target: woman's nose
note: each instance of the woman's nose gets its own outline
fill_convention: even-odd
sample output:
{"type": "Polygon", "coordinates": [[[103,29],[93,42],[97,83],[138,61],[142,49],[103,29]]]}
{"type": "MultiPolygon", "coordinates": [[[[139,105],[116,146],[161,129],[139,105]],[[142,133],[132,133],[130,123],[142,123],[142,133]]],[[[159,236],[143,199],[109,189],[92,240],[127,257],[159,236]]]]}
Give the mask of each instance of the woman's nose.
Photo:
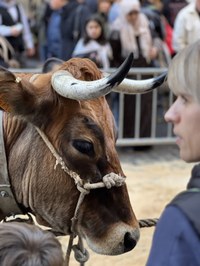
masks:
{"type": "Polygon", "coordinates": [[[164,117],[164,118],[166,122],[171,122],[170,117],[170,107],[165,114],[164,117]]]}
{"type": "Polygon", "coordinates": [[[164,116],[164,118],[167,123],[171,122],[173,123],[178,121],[178,115],[176,111],[175,112],[174,103],[167,111],[164,116]]]}

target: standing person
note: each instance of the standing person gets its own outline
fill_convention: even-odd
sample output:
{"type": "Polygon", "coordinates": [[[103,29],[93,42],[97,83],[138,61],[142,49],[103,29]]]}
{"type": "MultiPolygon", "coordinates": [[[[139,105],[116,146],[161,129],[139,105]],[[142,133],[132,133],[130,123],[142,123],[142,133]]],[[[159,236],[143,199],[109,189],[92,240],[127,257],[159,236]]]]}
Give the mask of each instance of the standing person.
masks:
{"type": "Polygon", "coordinates": [[[134,52],[134,66],[140,66],[142,67],[151,65],[152,61],[156,56],[156,49],[153,45],[153,41],[151,35],[148,18],[141,12],[141,8],[139,0],[133,0],[131,1],[127,0],[123,0],[119,3],[120,7],[120,14],[117,18],[111,25],[111,41],[113,32],[118,32],[119,36],[119,40],[121,47],[121,53],[118,49],[114,57],[119,57],[119,63],[123,61],[129,54],[130,52],[134,52]]]}
{"type": "MultiPolygon", "coordinates": [[[[127,57],[130,52],[133,52],[134,56],[133,67],[149,67],[153,66],[153,61],[157,55],[157,48],[153,46],[153,42],[150,31],[149,22],[146,16],[141,12],[141,8],[139,0],[123,0],[119,2],[120,8],[120,15],[116,19],[111,25],[110,43],[112,47],[114,60],[113,65],[116,67],[127,57]]],[[[136,96],[126,95],[124,97],[124,120],[123,137],[132,138],[135,136],[135,114],[136,96]]],[[[139,137],[149,137],[151,133],[151,124],[152,102],[152,93],[148,93],[141,96],[141,107],[140,128],[139,137]]],[[[115,104],[117,104],[117,100],[115,100],[115,104]]],[[[116,97],[120,97],[117,94],[116,97]]]]}
{"type": "Polygon", "coordinates": [[[106,38],[110,37],[109,36],[110,29],[109,24],[110,24],[108,18],[109,12],[112,5],[112,0],[98,0],[98,9],[96,13],[96,15],[97,13],[103,22],[104,30],[105,30],[106,38]]]}
{"type": "Polygon", "coordinates": [[[47,29],[50,17],[52,13],[52,8],[51,10],[50,4],[48,0],[43,0],[39,7],[37,8],[35,13],[36,19],[35,18],[36,23],[35,27],[37,28],[37,43],[38,47],[39,59],[42,63],[43,62],[47,59],[48,42],[47,44],[47,29]]]}
{"type": "Polygon", "coordinates": [[[97,12],[97,4],[98,6],[97,1],[99,0],[85,0],[85,1],[91,12],[93,14],[97,12]]]}
{"type": "Polygon", "coordinates": [[[200,39],[200,0],[195,0],[181,10],[178,14],[175,20],[174,26],[173,37],[173,45],[175,52],[178,52],[184,48],[188,45],[200,39]]]}
{"type": "Polygon", "coordinates": [[[0,223],[0,265],[3,266],[63,266],[64,262],[61,245],[54,235],[46,231],[42,231],[38,226],[23,223],[11,222],[6,223],[0,223]]]}
{"type": "Polygon", "coordinates": [[[90,11],[88,7],[88,12],[80,12],[78,11],[83,11],[83,9],[79,9],[79,5],[83,5],[85,3],[79,3],[85,1],[81,0],[67,0],[67,4],[64,6],[62,14],[61,23],[61,42],[62,48],[61,59],[66,60],[70,59],[72,55],[72,53],[76,45],[78,40],[82,34],[82,30],[83,26],[84,25],[86,20],[90,14],[90,11]]]}
{"type": "Polygon", "coordinates": [[[145,0],[143,5],[142,6],[142,12],[146,15],[149,20],[149,23],[152,37],[153,41],[153,47],[154,45],[157,49],[157,57],[155,58],[153,63],[155,67],[168,67],[169,63],[171,59],[170,49],[167,47],[169,47],[166,42],[166,38],[168,38],[168,36],[166,36],[166,21],[163,15],[162,14],[162,3],[158,0],[145,0]]]}
{"type": "Polygon", "coordinates": [[[162,40],[164,40],[165,36],[165,32],[164,25],[162,19],[162,11],[161,13],[162,8],[162,4],[160,1],[152,0],[146,0],[142,5],[142,12],[146,15],[150,22],[150,28],[152,32],[152,36],[154,39],[154,36],[158,37],[162,40]]]}
{"type": "MultiPolygon", "coordinates": [[[[198,164],[192,169],[192,174],[187,186],[187,189],[176,196],[167,206],[162,214],[155,231],[149,257],[147,262],[147,266],[195,266],[200,265],[200,258],[199,254],[200,246],[200,214],[199,210],[200,202],[200,164],[198,164]]],[[[197,41],[181,51],[174,57],[169,68],[168,77],[168,83],[169,87],[176,96],[176,100],[170,107],[165,116],[166,122],[173,124],[173,131],[176,136],[176,143],[179,147],[181,159],[188,163],[199,163],[200,159],[200,151],[199,147],[200,143],[200,58],[200,41],[197,41]]]]}
{"type": "Polygon", "coordinates": [[[177,15],[179,11],[187,5],[189,1],[183,0],[163,0],[163,6],[162,10],[163,14],[172,28],[174,27],[174,22],[177,15]]]}
{"type": "Polygon", "coordinates": [[[31,31],[33,35],[34,40],[37,46],[38,27],[38,23],[37,21],[38,15],[38,11],[43,5],[45,1],[50,1],[48,0],[17,0],[18,2],[18,3],[22,4],[23,7],[27,16],[28,21],[30,26],[31,31]]]}
{"type": "Polygon", "coordinates": [[[49,12],[50,14],[49,18],[48,20],[46,32],[47,46],[47,58],[54,57],[60,58],[62,57],[61,34],[61,18],[63,10],[64,5],[67,3],[67,0],[50,0],[49,7],[47,6],[44,18],[44,20],[46,16],[49,12]]]}
{"type": "Polygon", "coordinates": [[[73,57],[85,57],[90,59],[96,63],[98,67],[102,68],[106,71],[110,66],[110,61],[112,58],[112,50],[110,45],[106,38],[104,30],[103,23],[98,15],[93,15],[86,21],[85,28],[83,38],[80,39],[77,44],[73,52],[73,57]]]}
{"type": "Polygon", "coordinates": [[[118,4],[122,1],[120,0],[113,0],[112,6],[111,7],[109,11],[108,18],[109,22],[112,23],[113,23],[118,16],[119,16],[120,12],[120,4],[118,4]]]}
{"type": "Polygon", "coordinates": [[[22,67],[26,65],[23,55],[25,50],[26,51],[26,55],[30,57],[34,55],[35,53],[35,49],[31,31],[29,25],[27,17],[23,8],[22,5],[17,3],[16,0],[1,0],[0,3],[0,35],[5,37],[13,47],[15,51],[17,60],[20,62],[22,67]]]}

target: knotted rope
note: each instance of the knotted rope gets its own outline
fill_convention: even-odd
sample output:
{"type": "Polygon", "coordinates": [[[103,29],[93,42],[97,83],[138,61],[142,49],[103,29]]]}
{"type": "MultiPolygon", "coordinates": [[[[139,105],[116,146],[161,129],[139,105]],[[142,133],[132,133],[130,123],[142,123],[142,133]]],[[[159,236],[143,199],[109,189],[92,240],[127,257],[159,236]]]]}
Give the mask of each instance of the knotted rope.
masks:
{"type": "MultiPolygon", "coordinates": [[[[75,229],[77,218],[78,211],[82,202],[83,202],[85,196],[89,193],[91,189],[94,189],[106,187],[108,189],[114,186],[118,187],[123,185],[125,182],[125,177],[123,177],[114,173],[111,173],[104,176],[102,182],[94,183],[84,182],[77,173],[69,169],[66,165],[62,158],[58,154],[54,147],[50,142],[47,137],[40,129],[36,127],[36,129],[43,140],[55,158],[56,162],[54,169],[56,169],[58,163],[64,171],[73,179],[77,188],[80,192],[79,198],[76,207],[73,218],[71,219],[72,223],[71,228],[72,233],[71,233],[66,254],[65,265],[68,266],[70,258],[71,250],[73,250],[75,254],[75,259],[79,262],[81,266],[84,266],[84,263],[89,259],[89,255],[88,251],[84,248],[82,239],[79,235],[78,245],[73,245],[73,241],[76,236],[75,229]]],[[[155,226],[158,220],[159,219],[143,219],[138,221],[140,228],[155,226]]]]}
{"type": "Polygon", "coordinates": [[[76,260],[79,261],[80,265],[82,266],[88,260],[89,256],[89,255],[86,249],[84,248],[82,239],[79,235],[79,240],[77,245],[73,245],[73,241],[76,236],[76,232],[75,227],[76,227],[77,217],[80,206],[83,201],[85,196],[89,194],[90,190],[100,188],[107,187],[105,188],[109,189],[114,186],[118,187],[123,185],[125,182],[125,177],[123,177],[114,173],[110,173],[104,176],[102,180],[102,182],[94,183],[84,182],[77,173],[73,171],[68,168],[63,160],[59,155],[54,147],[50,142],[45,134],[37,127],[35,128],[55,158],[56,159],[56,163],[54,168],[55,170],[58,164],[59,164],[64,171],[65,172],[73,179],[74,179],[75,184],[80,192],[79,198],[76,206],[73,218],[70,220],[72,221],[70,238],[69,240],[68,247],[65,260],[65,265],[68,266],[70,258],[71,250],[74,250],[76,260]]]}
{"type": "Polygon", "coordinates": [[[118,186],[116,187],[122,186],[125,182],[125,178],[121,176],[114,173],[106,174],[103,178],[103,182],[93,183],[86,183],[81,186],[77,183],[77,188],[80,192],[80,194],[76,207],[74,214],[74,216],[71,220],[72,222],[71,229],[72,233],[69,240],[68,247],[65,260],[66,266],[70,265],[69,264],[70,257],[71,251],[72,249],[75,253],[75,259],[79,262],[81,266],[89,259],[89,255],[88,251],[84,248],[82,239],[79,235],[79,239],[78,244],[73,246],[73,241],[76,236],[75,232],[75,228],[77,220],[78,211],[82,202],[83,202],[84,198],[87,194],[89,194],[90,190],[105,187],[109,189],[114,186],[118,186]]]}

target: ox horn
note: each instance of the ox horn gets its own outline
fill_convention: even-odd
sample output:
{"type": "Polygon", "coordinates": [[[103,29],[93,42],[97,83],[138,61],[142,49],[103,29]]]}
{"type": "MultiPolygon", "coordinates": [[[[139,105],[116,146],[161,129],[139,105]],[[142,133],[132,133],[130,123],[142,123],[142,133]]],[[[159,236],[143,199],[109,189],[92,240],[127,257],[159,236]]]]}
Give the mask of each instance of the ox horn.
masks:
{"type": "Polygon", "coordinates": [[[56,71],[52,76],[51,83],[55,91],[63,97],[72,99],[77,100],[87,100],[100,97],[105,95],[112,91],[119,92],[127,94],[139,94],[146,93],[156,88],[161,85],[164,81],[167,75],[167,71],[157,77],[144,80],[134,80],[125,78],[129,70],[132,65],[133,59],[133,53],[131,53],[128,58],[124,61],[117,71],[110,75],[105,73],[103,79],[92,81],[85,81],[79,80],[73,77],[69,72],[64,70],[56,71]]]}
{"type": "Polygon", "coordinates": [[[127,79],[127,78],[122,81],[121,84],[114,88],[113,87],[113,91],[128,94],[140,94],[149,92],[161,85],[165,80],[167,75],[167,71],[157,77],[144,80],[137,80],[127,79]]]}
{"type": "Polygon", "coordinates": [[[77,100],[87,100],[100,97],[105,95],[109,93],[115,87],[119,85],[126,76],[128,72],[132,65],[133,59],[133,53],[131,53],[122,64],[117,71],[110,75],[99,80],[91,81],[84,81],[76,79],[67,71],[63,70],[57,71],[53,74],[51,79],[51,83],[55,91],[60,95],[66,98],[77,100]]]}

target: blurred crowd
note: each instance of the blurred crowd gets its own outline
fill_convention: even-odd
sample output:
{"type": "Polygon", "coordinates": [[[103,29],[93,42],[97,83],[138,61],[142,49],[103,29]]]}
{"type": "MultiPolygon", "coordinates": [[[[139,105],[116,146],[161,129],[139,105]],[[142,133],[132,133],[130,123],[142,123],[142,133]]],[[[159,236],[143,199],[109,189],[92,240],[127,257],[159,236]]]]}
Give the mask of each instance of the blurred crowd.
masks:
{"type": "Polygon", "coordinates": [[[43,63],[47,58],[54,57],[64,60],[68,60],[72,57],[87,57],[94,61],[100,68],[107,69],[111,67],[118,67],[131,51],[134,53],[134,66],[139,67],[167,67],[172,57],[180,50],[190,43],[200,38],[199,29],[200,31],[200,1],[198,0],[129,0],[0,0],[0,64],[6,67],[27,67],[30,58],[34,59],[38,62],[43,63]]]}
{"type": "MultiPolygon", "coordinates": [[[[51,58],[56,58],[62,62],[74,57],[88,58],[94,61],[98,67],[106,71],[119,66],[132,51],[134,56],[133,67],[168,67],[173,56],[187,46],[200,38],[200,0],[77,0],[0,0],[0,65],[13,68],[44,67],[44,63],[51,58]]],[[[124,95],[123,137],[134,137],[135,127],[135,116],[136,96],[124,95]]],[[[140,110],[141,117],[139,137],[149,137],[151,133],[152,93],[141,95],[140,110]]],[[[111,93],[107,98],[113,112],[117,126],[119,123],[119,94],[111,93]]]]}

